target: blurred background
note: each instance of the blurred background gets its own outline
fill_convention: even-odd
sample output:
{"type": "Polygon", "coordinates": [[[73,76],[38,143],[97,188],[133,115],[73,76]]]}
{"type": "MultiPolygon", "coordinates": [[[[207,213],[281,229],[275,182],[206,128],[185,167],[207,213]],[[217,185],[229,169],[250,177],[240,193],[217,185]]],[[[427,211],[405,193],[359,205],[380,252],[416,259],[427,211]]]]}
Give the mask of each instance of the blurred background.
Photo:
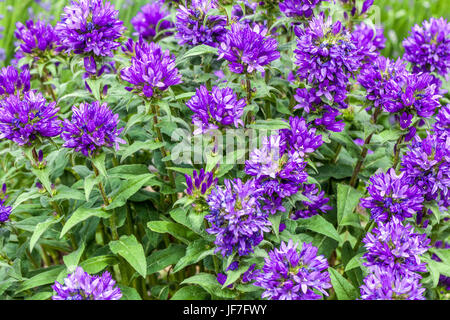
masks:
{"type": "MultiPolygon", "coordinates": [[[[383,52],[384,56],[397,57],[403,54],[402,41],[407,35],[412,26],[432,17],[450,19],[450,0],[375,0],[374,5],[376,8],[375,20],[380,20],[385,30],[384,34],[387,39],[386,46],[383,52]]],[[[24,23],[29,19],[43,19],[49,21],[54,25],[56,24],[64,7],[71,1],[69,0],[0,0],[0,66],[6,65],[14,55],[15,46],[14,43],[16,40],[14,34],[16,22],[20,21],[24,23]]],[[[151,2],[150,0],[109,0],[120,12],[120,18],[125,24],[128,30],[126,36],[130,36],[134,31],[130,21],[144,4],[151,2]]]]}

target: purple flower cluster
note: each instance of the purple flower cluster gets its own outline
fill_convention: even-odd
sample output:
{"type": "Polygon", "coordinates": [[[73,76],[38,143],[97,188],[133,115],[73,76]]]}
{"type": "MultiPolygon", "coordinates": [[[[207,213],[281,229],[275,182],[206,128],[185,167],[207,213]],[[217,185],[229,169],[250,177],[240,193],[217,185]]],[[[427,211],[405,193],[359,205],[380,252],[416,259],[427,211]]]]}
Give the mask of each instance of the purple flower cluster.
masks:
{"type": "Polygon", "coordinates": [[[404,173],[397,176],[394,169],[391,168],[385,173],[376,174],[370,178],[370,184],[367,188],[370,196],[366,198],[362,198],[360,202],[362,207],[370,209],[372,218],[377,222],[384,222],[388,220],[393,216],[400,220],[411,217],[416,213],[422,210],[424,198],[420,189],[418,186],[411,186],[404,173]]]}
{"type": "Polygon", "coordinates": [[[312,16],[314,8],[319,5],[323,1],[329,1],[327,0],[288,0],[284,1],[280,1],[279,5],[280,11],[284,13],[288,17],[303,17],[308,18],[312,16]]]}
{"type": "Polygon", "coordinates": [[[450,23],[445,19],[441,17],[440,19],[432,18],[428,21],[423,21],[422,25],[420,26],[416,24],[409,33],[409,37],[402,42],[405,49],[405,53],[404,58],[412,64],[413,70],[414,73],[425,72],[434,72],[447,78],[450,71],[450,23]]]}
{"type": "Polygon", "coordinates": [[[186,194],[196,197],[207,194],[210,189],[216,185],[218,181],[218,179],[214,177],[212,172],[205,172],[202,167],[199,172],[195,170],[193,171],[193,175],[192,177],[186,174],[185,175],[187,187],[186,194]]]}
{"type": "Polygon", "coordinates": [[[302,219],[308,218],[318,214],[325,213],[333,208],[328,205],[329,198],[324,197],[325,194],[324,191],[319,191],[318,187],[314,184],[304,184],[301,191],[304,196],[310,200],[308,201],[300,201],[301,205],[301,208],[296,208],[291,217],[293,220],[302,219]]]}
{"type": "Polygon", "coordinates": [[[399,170],[404,171],[405,177],[409,184],[416,186],[421,190],[426,201],[437,200],[440,205],[444,206],[448,206],[450,202],[450,144],[448,139],[442,139],[436,134],[429,133],[426,138],[422,139],[417,135],[408,147],[409,149],[403,157],[401,162],[402,168],[399,170]]]}
{"type": "Polygon", "coordinates": [[[265,72],[263,67],[280,58],[280,54],[277,50],[277,40],[269,36],[266,36],[267,31],[257,24],[253,27],[247,24],[241,23],[236,23],[231,25],[231,30],[227,32],[220,44],[218,50],[218,59],[224,59],[229,61],[229,67],[230,71],[238,74],[245,73],[251,74],[254,70],[265,72]]]}
{"type": "Polygon", "coordinates": [[[373,62],[380,54],[380,52],[385,46],[386,39],[383,34],[383,28],[376,26],[372,27],[364,23],[360,23],[354,27],[353,31],[351,35],[351,39],[360,50],[364,57],[363,61],[366,63],[373,62]]]}
{"type": "Polygon", "coordinates": [[[145,4],[133,19],[131,19],[131,23],[137,32],[132,35],[138,36],[150,41],[155,37],[157,31],[161,31],[174,27],[173,23],[166,19],[170,13],[168,9],[164,6],[164,1],[158,0],[153,1],[155,2],[145,4]],[[158,30],[156,29],[159,23],[158,30]]]}
{"type": "Polygon", "coordinates": [[[253,248],[259,244],[263,239],[263,233],[271,230],[269,228],[270,224],[267,215],[262,212],[258,201],[258,195],[259,191],[254,180],[250,180],[244,183],[239,179],[232,180],[224,180],[225,188],[217,187],[212,190],[207,200],[210,210],[210,214],[204,217],[212,226],[206,230],[209,234],[216,235],[215,243],[217,247],[215,251],[220,252],[224,257],[232,254],[235,249],[240,256],[253,252],[253,248]]]}
{"type": "Polygon", "coordinates": [[[18,95],[11,95],[0,101],[0,139],[6,138],[13,141],[21,146],[30,145],[37,139],[44,137],[53,137],[59,135],[61,131],[61,122],[57,117],[58,108],[56,108],[56,102],[48,103],[41,93],[34,91],[26,91],[22,98],[18,95]]]}
{"type": "Polygon", "coordinates": [[[125,30],[122,21],[118,20],[118,11],[114,9],[110,2],[105,2],[102,0],[72,0],[70,6],[65,7],[60,22],[57,23],[54,30],[58,37],[62,47],[67,52],[72,52],[76,54],[81,54],[86,53],[98,56],[113,56],[113,50],[116,50],[120,45],[119,39],[125,30]]]}
{"type": "Polygon", "coordinates": [[[77,267],[75,271],[64,279],[64,283],[62,284],[56,281],[52,287],[56,294],[51,298],[54,300],[120,300],[122,296],[121,290],[117,286],[115,287],[116,282],[107,271],[100,276],[91,276],[80,267],[77,267]]]}
{"type": "Polygon", "coordinates": [[[320,115],[313,123],[317,126],[324,126],[327,130],[343,131],[344,124],[334,120],[340,113],[336,108],[347,108],[346,100],[349,80],[359,68],[365,55],[353,42],[350,35],[343,27],[340,21],[333,23],[330,16],[326,21],[323,13],[316,17],[313,17],[308,26],[304,28],[296,27],[294,32],[297,36],[297,47],[294,51],[296,59],[295,63],[299,66],[297,76],[308,85],[309,89],[305,88],[297,90],[296,100],[300,103],[295,108],[303,108],[306,112],[320,115]]]}
{"type": "Polygon", "coordinates": [[[447,139],[450,135],[450,104],[441,107],[438,113],[435,117],[436,121],[433,125],[433,129],[438,136],[441,140],[446,141],[447,139]]]}
{"type": "Polygon", "coordinates": [[[19,42],[19,49],[16,53],[16,58],[20,58],[28,54],[29,55],[40,56],[43,52],[55,49],[58,44],[58,39],[53,27],[51,24],[44,21],[38,20],[35,22],[32,20],[28,20],[25,25],[17,21],[15,35],[19,42]]]}
{"type": "Polygon", "coordinates": [[[316,293],[316,290],[328,297],[327,289],[331,288],[330,278],[327,271],[328,263],[325,257],[321,255],[317,255],[317,248],[308,243],[303,243],[300,253],[297,250],[298,243],[294,244],[291,238],[288,243],[282,242],[279,249],[275,248],[274,250],[269,252],[269,257],[265,259],[265,263],[260,272],[256,273],[253,279],[257,281],[253,285],[265,288],[261,298],[267,298],[273,300],[317,300],[322,298],[321,294],[316,293]]]}
{"type": "Polygon", "coordinates": [[[23,70],[20,74],[15,68],[11,66],[7,66],[2,68],[0,72],[0,97],[7,95],[19,94],[30,90],[30,73],[28,69],[23,70]]]}
{"type": "Polygon", "coordinates": [[[365,278],[364,283],[360,288],[361,298],[363,300],[425,300],[424,296],[425,288],[422,288],[419,278],[411,274],[401,275],[387,268],[383,268],[376,265],[365,278]]]}
{"type": "Polygon", "coordinates": [[[9,217],[11,213],[13,207],[5,205],[5,201],[6,201],[8,197],[6,194],[6,184],[3,184],[0,193],[0,223],[3,223],[9,220],[9,217]]]}
{"type": "Polygon", "coordinates": [[[239,125],[244,125],[241,119],[246,105],[245,99],[238,100],[237,95],[228,87],[222,89],[215,86],[212,88],[211,92],[203,85],[196,90],[196,94],[185,104],[195,113],[192,117],[192,123],[196,126],[196,130],[194,130],[194,135],[199,134],[206,133],[212,130],[216,130],[228,126],[233,126],[237,129],[239,125]]]}
{"type": "Polygon", "coordinates": [[[163,51],[161,47],[155,43],[148,43],[141,38],[137,43],[133,42],[130,38],[125,47],[126,51],[132,55],[131,60],[131,66],[121,70],[121,75],[122,79],[131,83],[133,87],[127,87],[126,90],[133,91],[148,98],[165,90],[171,86],[181,83],[181,76],[175,66],[176,57],[167,50],[163,51]]]}
{"type": "Polygon", "coordinates": [[[105,102],[101,105],[97,100],[91,104],[87,103],[81,103],[78,108],[74,106],[72,109],[73,112],[71,121],[65,119],[61,136],[64,141],[63,147],[75,149],[76,152],[80,152],[87,157],[91,156],[95,156],[100,152],[102,147],[114,147],[117,151],[119,148],[119,143],[127,143],[119,137],[124,128],[117,129],[119,118],[119,114],[113,114],[105,102]]]}
{"type": "Polygon", "coordinates": [[[416,276],[420,276],[415,272],[427,272],[426,264],[420,262],[420,256],[424,254],[429,248],[430,241],[425,234],[420,234],[414,233],[414,228],[409,224],[403,225],[400,219],[393,217],[388,223],[378,222],[378,228],[374,228],[371,232],[367,234],[363,241],[367,250],[363,257],[368,261],[363,264],[370,268],[377,266],[388,269],[393,272],[402,275],[412,274],[416,276]]]}
{"type": "Polygon", "coordinates": [[[175,34],[175,38],[179,40],[180,45],[189,44],[187,45],[194,46],[203,44],[216,47],[226,32],[225,26],[227,25],[227,17],[220,15],[208,15],[208,12],[213,9],[217,8],[217,0],[192,0],[190,8],[181,5],[177,11],[176,20],[175,24],[178,32],[175,34]]]}

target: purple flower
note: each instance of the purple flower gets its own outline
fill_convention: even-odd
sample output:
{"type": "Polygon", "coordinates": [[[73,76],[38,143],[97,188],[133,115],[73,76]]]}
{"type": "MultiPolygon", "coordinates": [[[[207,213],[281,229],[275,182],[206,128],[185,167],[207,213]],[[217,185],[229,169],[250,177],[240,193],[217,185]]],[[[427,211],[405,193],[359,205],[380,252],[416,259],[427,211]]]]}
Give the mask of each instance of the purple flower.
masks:
{"type": "Polygon", "coordinates": [[[300,252],[297,251],[298,243],[294,244],[291,238],[288,243],[281,242],[280,248],[269,252],[269,257],[265,259],[265,263],[260,272],[253,277],[255,281],[254,285],[265,289],[261,298],[267,298],[271,300],[316,300],[321,299],[321,295],[315,292],[316,290],[328,297],[326,290],[332,287],[329,275],[327,271],[328,263],[324,256],[321,255],[317,256],[318,249],[310,244],[304,242],[300,252]]]}
{"type": "Polygon", "coordinates": [[[91,276],[80,267],[77,267],[75,271],[64,279],[63,285],[56,281],[52,287],[56,294],[51,298],[54,300],[119,300],[122,296],[121,289],[115,286],[116,281],[112,279],[110,274],[106,271],[100,276],[91,276]]]}
{"type": "Polygon", "coordinates": [[[3,223],[9,220],[9,217],[11,213],[12,209],[12,207],[10,206],[6,206],[5,203],[8,197],[6,194],[6,184],[3,184],[0,193],[0,223],[3,223]]]}
{"type": "Polygon", "coordinates": [[[32,20],[28,20],[24,26],[21,22],[17,22],[16,27],[15,35],[18,40],[20,44],[19,49],[16,53],[16,57],[22,57],[28,54],[32,55],[41,56],[45,51],[49,51],[54,49],[58,44],[58,39],[55,33],[54,29],[52,25],[43,21],[39,20],[35,22],[32,20]]]}
{"type": "Polygon", "coordinates": [[[434,72],[447,78],[450,71],[450,23],[445,19],[441,17],[440,19],[432,18],[428,21],[424,20],[421,26],[416,24],[409,33],[409,37],[402,42],[405,49],[405,59],[413,64],[413,72],[434,72]]]}
{"type": "Polygon", "coordinates": [[[185,104],[195,113],[192,117],[192,123],[198,128],[194,131],[194,135],[205,133],[211,130],[221,129],[222,127],[233,126],[237,128],[244,125],[241,119],[246,105],[245,99],[238,100],[236,95],[233,90],[227,87],[222,89],[214,86],[210,92],[203,84],[201,87],[196,90],[196,94],[185,104]]]}
{"type": "Polygon", "coordinates": [[[396,217],[400,220],[411,217],[416,213],[422,209],[424,200],[420,188],[414,185],[411,186],[403,173],[397,176],[394,169],[391,168],[385,173],[376,174],[370,178],[370,184],[367,188],[370,195],[369,197],[361,199],[361,206],[371,210],[372,219],[378,222],[384,222],[392,217],[396,217]]]}
{"type": "Polygon", "coordinates": [[[209,234],[216,235],[215,243],[217,247],[215,252],[220,252],[224,257],[231,254],[235,251],[241,256],[253,252],[253,248],[262,241],[264,232],[268,232],[270,224],[267,218],[267,214],[263,213],[257,200],[258,190],[254,180],[250,180],[244,183],[239,179],[232,180],[224,180],[225,188],[217,187],[212,190],[207,200],[210,210],[210,214],[204,217],[212,226],[206,230],[209,234]]]}
{"type": "Polygon", "coordinates": [[[404,275],[412,274],[416,276],[420,276],[415,272],[427,272],[426,264],[420,262],[420,256],[424,254],[429,248],[430,241],[425,234],[420,234],[414,233],[414,228],[409,224],[403,225],[400,219],[393,217],[391,221],[384,223],[378,221],[378,228],[374,228],[371,233],[367,233],[363,241],[367,250],[363,257],[368,261],[362,264],[372,269],[375,266],[380,266],[384,268],[388,268],[392,271],[404,275]]]}
{"type": "Polygon", "coordinates": [[[412,274],[401,275],[389,268],[377,266],[376,265],[364,279],[364,284],[360,287],[361,297],[362,300],[425,300],[424,296],[425,288],[422,288],[418,277],[411,275],[412,274]]]}
{"type": "MultiPolygon", "coordinates": [[[[168,9],[164,6],[164,1],[156,0],[152,3],[148,3],[142,7],[140,12],[137,13],[135,17],[131,19],[131,23],[134,27],[137,32],[132,34],[134,35],[142,37],[147,40],[151,41],[156,34],[156,32],[171,28],[174,26],[173,23],[166,19],[170,13],[168,9]],[[159,23],[158,31],[155,29],[159,23]]],[[[171,33],[166,33],[167,36],[171,33]]]]}
{"type": "Polygon", "coordinates": [[[360,50],[364,56],[364,60],[366,63],[374,61],[379,55],[381,50],[384,49],[386,40],[383,34],[383,27],[371,27],[364,23],[359,23],[361,24],[355,26],[353,31],[351,35],[351,39],[360,50]]]}
{"type": "Polygon", "coordinates": [[[198,197],[209,194],[211,188],[217,184],[218,179],[214,177],[212,172],[205,172],[202,167],[198,173],[195,169],[193,172],[193,177],[190,176],[186,174],[185,175],[187,187],[185,193],[191,196],[198,197]]]}
{"type": "Polygon", "coordinates": [[[290,129],[283,129],[279,131],[281,138],[281,142],[283,146],[287,146],[294,151],[301,157],[303,158],[312,153],[316,150],[323,144],[322,135],[316,133],[316,129],[307,126],[305,119],[297,117],[290,117],[289,119],[290,129]]]}
{"type": "Polygon", "coordinates": [[[303,17],[308,18],[313,15],[313,11],[316,6],[320,5],[320,2],[329,0],[287,0],[285,1],[280,1],[279,5],[280,11],[284,13],[288,17],[303,17]]]}
{"type": "Polygon", "coordinates": [[[34,91],[27,91],[22,98],[18,95],[11,95],[0,101],[0,107],[2,111],[0,114],[0,139],[6,138],[13,141],[21,146],[30,145],[37,139],[44,137],[53,137],[59,135],[61,131],[61,122],[56,115],[59,110],[56,106],[56,102],[48,103],[41,93],[34,91]]]}
{"type": "Polygon", "coordinates": [[[435,118],[436,122],[434,123],[433,128],[437,135],[444,141],[450,136],[450,104],[445,105],[447,106],[442,106],[439,111],[435,118]]]}
{"type": "Polygon", "coordinates": [[[333,208],[327,204],[330,198],[324,198],[324,191],[320,191],[315,184],[304,184],[301,191],[303,195],[309,199],[309,202],[305,201],[301,201],[302,208],[294,212],[291,217],[293,220],[302,219],[308,218],[321,213],[325,213],[333,208]]]}
{"type": "Polygon", "coordinates": [[[177,11],[176,20],[175,24],[178,32],[175,34],[175,38],[179,40],[180,45],[189,44],[187,45],[194,46],[202,44],[217,47],[226,31],[225,27],[227,24],[227,17],[222,15],[208,15],[208,12],[212,9],[217,8],[217,0],[193,0],[189,8],[181,5],[177,11]]]}
{"type": "Polygon", "coordinates": [[[401,171],[404,171],[405,177],[410,184],[418,186],[423,193],[426,201],[436,200],[439,195],[441,199],[439,203],[443,204],[450,196],[450,144],[445,140],[441,140],[438,135],[429,133],[427,137],[422,140],[417,134],[413,141],[408,147],[409,149],[403,157],[401,162],[402,166],[401,171]]]}
{"type": "Polygon", "coordinates": [[[30,90],[30,73],[28,69],[23,70],[20,74],[15,68],[11,66],[7,66],[2,68],[0,72],[0,97],[4,95],[19,94],[30,90]]]}
{"type": "Polygon", "coordinates": [[[114,9],[110,2],[105,2],[102,0],[72,0],[70,6],[65,7],[60,22],[55,26],[55,30],[63,49],[67,52],[72,52],[76,54],[89,53],[98,56],[113,56],[113,50],[116,50],[120,45],[119,39],[125,30],[122,21],[118,20],[118,11],[114,9]]]}
{"type": "Polygon", "coordinates": [[[122,69],[121,74],[122,79],[132,84],[133,88],[126,88],[127,90],[135,92],[142,96],[149,98],[167,89],[171,86],[181,83],[181,76],[175,66],[175,56],[171,54],[168,50],[163,51],[159,45],[154,43],[148,43],[141,38],[138,42],[134,43],[131,39],[126,43],[126,50],[132,54],[131,61],[131,66],[126,68],[122,69]]]}
{"type": "Polygon", "coordinates": [[[280,54],[277,50],[277,40],[271,37],[266,37],[267,30],[256,24],[253,28],[249,24],[236,23],[231,25],[231,30],[227,32],[218,49],[218,59],[224,59],[229,61],[229,68],[231,72],[238,73],[251,73],[255,70],[265,72],[263,67],[280,58],[280,54]]]}
{"type": "Polygon", "coordinates": [[[360,13],[361,15],[368,11],[373,4],[374,2],[374,0],[365,0],[362,6],[361,12],[360,13]]]}
{"type": "Polygon", "coordinates": [[[127,143],[119,137],[124,128],[117,129],[119,118],[118,114],[113,114],[106,102],[100,105],[99,101],[95,101],[91,104],[87,103],[81,103],[78,108],[74,106],[72,109],[73,112],[71,121],[65,119],[61,136],[64,141],[63,147],[70,148],[74,148],[76,152],[80,152],[87,157],[91,156],[95,156],[100,152],[102,147],[114,147],[117,151],[119,148],[119,143],[127,143]]]}

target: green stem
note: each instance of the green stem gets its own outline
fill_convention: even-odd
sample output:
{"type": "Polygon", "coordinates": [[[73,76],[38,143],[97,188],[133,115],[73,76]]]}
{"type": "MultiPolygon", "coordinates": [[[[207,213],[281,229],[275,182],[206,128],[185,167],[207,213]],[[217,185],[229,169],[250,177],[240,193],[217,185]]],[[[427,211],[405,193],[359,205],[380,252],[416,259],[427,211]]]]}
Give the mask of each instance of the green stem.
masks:
{"type": "Polygon", "coordinates": [[[397,165],[398,165],[401,148],[400,144],[404,141],[402,140],[406,137],[403,135],[401,135],[398,139],[394,147],[394,156],[393,169],[396,170],[397,165]]]}
{"type": "MultiPolygon", "coordinates": [[[[248,73],[247,72],[245,76],[246,82],[247,101],[247,105],[250,105],[252,102],[252,91],[250,78],[248,73]]],[[[250,110],[247,115],[247,123],[251,123],[254,121],[253,116],[253,114],[250,110]]]]}

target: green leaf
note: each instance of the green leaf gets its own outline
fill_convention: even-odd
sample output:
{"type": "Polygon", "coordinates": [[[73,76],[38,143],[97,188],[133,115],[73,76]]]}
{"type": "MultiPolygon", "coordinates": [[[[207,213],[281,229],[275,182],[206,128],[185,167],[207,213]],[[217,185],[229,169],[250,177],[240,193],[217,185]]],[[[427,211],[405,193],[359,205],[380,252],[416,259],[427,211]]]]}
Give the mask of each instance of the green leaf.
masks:
{"type": "Polygon", "coordinates": [[[112,200],[110,205],[105,208],[107,210],[111,210],[124,205],[128,199],[140,190],[154,175],[149,173],[147,174],[139,175],[134,178],[124,181],[121,186],[119,190],[112,196],[112,200]]]}
{"type": "Polygon", "coordinates": [[[290,124],[284,120],[280,119],[271,119],[267,120],[257,120],[252,124],[248,126],[251,128],[256,129],[273,130],[286,129],[290,129],[290,124]]]}
{"type": "Polygon", "coordinates": [[[30,243],[29,245],[30,251],[31,253],[36,243],[44,232],[52,225],[58,223],[61,219],[62,218],[56,219],[52,217],[47,220],[48,221],[38,223],[36,226],[34,231],[30,239],[30,243]]]}
{"type": "Polygon", "coordinates": [[[101,82],[99,79],[94,79],[88,78],[84,81],[86,81],[90,88],[92,92],[92,94],[98,102],[99,101],[101,100],[100,92],[101,82]]]}
{"type": "Polygon", "coordinates": [[[346,272],[359,267],[361,268],[362,267],[362,263],[361,259],[364,253],[360,253],[351,258],[345,266],[345,270],[344,271],[346,272]]]}
{"type": "Polygon", "coordinates": [[[132,164],[130,165],[122,165],[109,169],[108,172],[109,177],[115,177],[123,179],[130,179],[136,177],[136,176],[145,174],[149,173],[148,167],[146,165],[142,164],[132,164]]]}
{"type": "Polygon", "coordinates": [[[174,294],[170,300],[208,300],[210,295],[203,289],[201,287],[189,285],[181,288],[174,294]]]}
{"type": "Polygon", "coordinates": [[[149,229],[155,232],[160,233],[168,233],[187,244],[192,240],[196,238],[195,233],[182,225],[173,222],[165,221],[150,221],[147,225],[149,229]]]}
{"type": "Polygon", "coordinates": [[[339,242],[341,242],[341,238],[336,230],[333,225],[321,216],[320,215],[316,215],[309,218],[303,219],[298,219],[297,222],[299,226],[312,231],[322,234],[339,242]]]}
{"type": "Polygon", "coordinates": [[[279,228],[281,220],[281,216],[283,216],[279,213],[277,214],[269,214],[269,216],[268,218],[271,223],[272,229],[278,240],[279,238],[279,228]]]}
{"type": "Polygon", "coordinates": [[[362,193],[348,185],[342,184],[337,184],[337,219],[339,227],[350,225],[361,229],[360,222],[358,216],[354,211],[360,200],[362,196],[362,193]]]}
{"type": "Polygon", "coordinates": [[[146,141],[135,141],[134,143],[129,146],[122,149],[120,150],[124,150],[119,154],[121,154],[121,158],[120,162],[123,163],[126,158],[138,151],[143,150],[148,150],[150,151],[155,150],[164,146],[164,142],[146,141]]]}
{"type": "Polygon", "coordinates": [[[71,216],[66,222],[61,232],[60,237],[61,238],[73,227],[77,224],[93,216],[99,217],[102,218],[109,218],[111,214],[106,212],[101,208],[91,208],[79,207],[71,216]]]}
{"type": "Polygon", "coordinates": [[[77,266],[85,248],[85,244],[86,243],[82,242],[79,248],[71,253],[67,255],[63,256],[63,260],[69,272],[70,273],[74,272],[77,266]]]}
{"type": "Polygon", "coordinates": [[[83,269],[86,272],[90,274],[94,274],[99,272],[103,270],[108,266],[110,266],[114,265],[118,263],[118,261],[116,257],[111,255],[101,255],[103,256],[98,256],[90,258],[80,263],[80,265],[83,269]]]}
{"type": "Polygon", "coordinates": [[[186,249],[184,245],[171,244],[168,248],[160,250],[154,251],[147,259],[147,274],[149,275],[164,269],[165,268],[170,265],[174,265],[185,255],[186,249]]]}
{"type": "Polygon", "coordinates": [[[106,159],[106,155],[105,153],[101,153],[101,154],[91,159],[92,163],[98,170],[101,176],[107,177],[107,173],[105,161],[106,159]]]}
{"type": "Polygon", "coordinates": [[[12,206],[12,211],[13,211],[21,204],[26,201],[34,199],[40,197],[42,195],[37,188],[31,188],[29,191],[21,194],[17,197],[13,205],[12,206]]]}
{"type": "Polygon", "coordinates": [[[50,177],[50,172],[48,167],[43,168],[45,169],[41,169],[31,168],[31,170],[36,177],[37,177],[49,194],[52,194],[51,184],[50,177]]]}
{"type": "Polygon", "coordinates": [[[142,300],[141,296],[139,294],[136,290],[135,288],[130,287],[119,284],[118,286],[120,289],[122,294],[122,298],[119,300],[142,300]]]}
{"type": "Polygon", "coordinates": [[[126,236],[128,235],[122,235],[119,240],[113,241],[108,244],[112,252],[121,256],[143,277],[145,277],[147,273],[147,264],[143,247],[137,240],[134,235],[126,236]]]}
{"type": "Polygon", "coordinates": [[[222,290],[222,286],[218,282],[215,275],[207,273],[199,273],[195,275],[184,280],[181,284],[195,284],[200,286],[204,289],[209,293],[214,296],[228,299],[237,297],[237,293],[227,288],[223,289],[222,290]]]}
{"type": "Polygon", "coordinates": [[[211,246],[208,241],[201,239],[197,239],[199,240],[194,241],[187,246],[186,252],[184,256],[180,258],[173,270],[174,274],[175,273],[181,270],[185,267],[192,264],[196,263],[201,260],[210,255],[214,255],[214,246],[211,246]]]}
{"type": "Polygon", "coordinates": [[[59,273],[65,269],[65,266],[57,266],[55,267],[51,267],[40,273],[39,273],[31,278],[26,280],[20,285],[18,291],[16,292],[19,292],[44,285],[49,284],[54,282],[59,274],[59,273]]]}
{"type": "Polygon", "coordinates": [[[64,200],[69,199],[78,200],[82,200],[86,199],[82,192],[79,191],[71,188],[64,185],[60,185],[57,189],[57,193],[53,196],[53,200],[64,200]]]}
{"type": "Polygon", "coordinates": [[[203,44],[194,47],[186,52],[183,56],[177,58],[176,62],[176,66],[184,62],[190,57],[191,57],[208,54],[210,53],[215,54],[217,54],[218,50],[219,49],[210,46],[204,45],[203,44]]]}
{"type": "Polygon", "coordinates": [[[84,185],[85,197],[86,201],[89,201],[90,194],[94,186],[95,185],[99,183],[102,179],[102,177],[101,176],[95,177],[94,175],[90,175],[84,179],[84,185]]]}
{"type": "Polygon", "coordinates": [[[330,276],[332,285],[334,290],[335,290],[338,300],[357,300],[355,299],[359,296],[358,295],[357,291],[354,286],[337,271],[330,267],[328,269],[330,276]]]}

